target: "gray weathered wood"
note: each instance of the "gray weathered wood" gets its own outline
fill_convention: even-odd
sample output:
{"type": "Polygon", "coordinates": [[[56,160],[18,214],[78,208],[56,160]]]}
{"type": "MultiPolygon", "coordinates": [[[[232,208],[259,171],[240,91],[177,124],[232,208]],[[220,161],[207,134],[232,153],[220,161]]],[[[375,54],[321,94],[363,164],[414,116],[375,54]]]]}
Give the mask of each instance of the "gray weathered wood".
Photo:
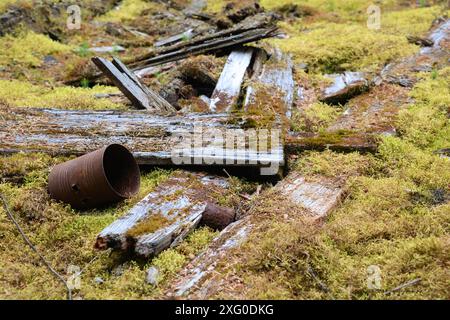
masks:
{"type": "Polygon", "coordinates": [[[138,255],[147,257],[156,255],[162,251],[181,242],[187,235],[197,227],[209,202],[213,203],[218,196],[227,193],[228,183],[225,178],[210,176],[204,174],[180,172],[175,174],[162,184],[154,191],[150,193],[127,213],[107,227],[97,236],[96,247],[100,249],[112,248],[123,250],[133,250],[138,255]],[[149,232],[132,230],[156,217],[163,217],[166,221],[159,226],[156,226],[154,231],[149,232]]]}
{"type": "Polygon", "coordinates": [[[242,48],[233,51],[229,56],[219,79],[211,98],[210,107],[211,111],[216,112],[231,111],[238,99],[246,71],[251,61],[253,50],[252,48],[242,48]]]}
{"type": "Polygon", "coordinates": [[[271,57],[264,63],[260,62],[265,60],[265,53],[260,51],[259,58],[255,59],[256,66],[254,66],[255,72],[247,89],[244,104],[244,109],[248,110],[251,104],[258,103],[258,97],[267,95],[268,92],[271,97],[275,97],[280,100],[280,104],[284,110],[286,116],[289,118],[291,117],[295,86],[293,76],[293,63],[291,59],[288,55],[284,54],[276,47],[271,53],[271,57]]]}
{"type": "MultiPolygon", "coordinates": [[[[243,218],[231,224],[220,233],[212,242],[206,251],[202,253],[181,271],[173,283],[167,291],[167,296],[201,299],[210,297],[221,288],[221,282],[216,276],[216,266],[229,257],[231,251],[246,241],[254,228],[254,219],[251,212],[243,218]]],[[[349,177],[343,176],[338,179],[333,179],[322,177],[306,177],[297,172],[293,172],[273,188],[273,193],[267,196],[277,195],[283,199],[280,208],[285,207],[289,208],[288,212],[283,212],[287,217],[301,215],[308,216],[314,219],[323,219],[339,204],[344,193],[343,183],[349,177]]],[[[256,208],[265,203],[255,204],[256,208]]]]}
{"type": "Polygon", "coordinates": [[[176,112],[175,108],[156,93],[143,85],[139,80],[136,75],[129,70],[119,59],[114,58],[112,63],[104,58],[98,57],[91,59],[97,66],[124,94],[133,104],[136,108],[145,109],[162,113],[176,112]]]}
{"type": "Polygon", "coordinates": [[[168,117],[152,115],[145,111],[97,111],[19,108],[14,109],[0,108],[0,154],[8,154],[16,152],[42,152],[54,155],[81,155],[112,143],[123,144],[131,150],[140,164],[163,165],[205,165],[262,167],[270,163],[280,166],[284,165],[283,147],[281,142],[268,144],[267,151],[259,149],[248,142],[256,136],[256,131],[251,129],[242,129],[237,121],[228,114],[188,114],[181,116],[168,117]],[[244,144],[235,146],[224,144],[225,137],[238,137],[244,138],[244,144]],[[194,129],[198,137],[203,132],[203,144],[191,145],[191,140],[194,136],[194,129]],[[185,162],[174,161],[182,156],[185,162]]]}

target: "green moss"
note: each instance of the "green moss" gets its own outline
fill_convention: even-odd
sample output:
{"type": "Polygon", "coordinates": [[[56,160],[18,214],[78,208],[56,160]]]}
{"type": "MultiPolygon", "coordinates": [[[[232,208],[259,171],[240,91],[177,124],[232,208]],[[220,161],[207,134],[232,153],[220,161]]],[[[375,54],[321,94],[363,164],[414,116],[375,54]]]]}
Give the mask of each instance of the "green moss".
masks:
{"type": "Polygon", "coordinates": [[[322,151],[324,152],[310,151],[306,152],[303,157],[297,160],[294,166],[295,170],[309,176],[318,175],[333,178],[333,177],[359,175],[370,172],[370,168],[374,165],[372,157],[368,156],[364,156],[356,152],[349,153],[345,154],[333,152],[329,150],[322,151]]]}
{"type": "Polygon", "coordinates": [[[366,26],[358,24],[339,24],[327,22],[328,23],[317,23],[312,25],[306,30],[302,30],[302,26],[297,24],[291,25],[281,24],[292,36],[289,40],[269,40],[284,50],[292,53],[296,61],[300,63],[307,63],[310,70],[326,73],[333,73],[348,70],[356,71],[360,70],[373,71],[377,70],[389,61],[410,55],[417,51],[417,47],[408,43],[407,39],[402,35],[393,35],[385,34],[370,30],[366,26]]]}
{"type": "Polygon", "coordinates": [[[340,113],[341,109],[322,103],[314,103],[312,106],[305,110],[295,112],[292,117],[291,123],[291,127],[294,131],[303,132],[309,132],[316,133],[322,130],[327,128],[331,123],[335,121],[340,113]]]}
{"type": "Polygon", "coordinates": [[[60,87],[51,88],[35,85],[29,83],[16,80],[0,80],[0,95],[5,102],[12,107],[40,107],[70,109],[117,109],[122,108],[122,105],[112,102],[108,98],[96,99],[94,94],[107,93],[117,93],[118,89],[114,87],[100,86],[96,86],[92,88],[60,87]]]}
{"type": "Polygon", "coordinates": [[[0,65],[6,66],[17,65],[25,67],[38,67],[42,65],[43,58],[47,55],[56,54],[67,53],[71,51],[71,47],[52,40],[49,37],[29,31],[29,32],[24,33],[17,36],[9,35],[0,38],[0,47],[9,49],[0,51],[0,65]]]}

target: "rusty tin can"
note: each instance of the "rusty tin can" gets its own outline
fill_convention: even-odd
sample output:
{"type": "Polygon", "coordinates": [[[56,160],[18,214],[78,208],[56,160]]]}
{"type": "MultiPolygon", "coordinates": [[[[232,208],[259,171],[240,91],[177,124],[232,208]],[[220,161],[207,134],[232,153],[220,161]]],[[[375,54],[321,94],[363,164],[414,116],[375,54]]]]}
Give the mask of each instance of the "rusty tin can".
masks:
{"type": "Polygon", "coordinates": [[[48,183],[48,189],[52,198],[69,204],[73,207],[79,209],[85,209],[98,207],[129,198],[135,195],[139,191],[140,183],[140,171],[136,161],[130,151],[122,145],[116,144],[112,144],[77,158],[58,165],[53,168],[49,176],[48,183]]]}

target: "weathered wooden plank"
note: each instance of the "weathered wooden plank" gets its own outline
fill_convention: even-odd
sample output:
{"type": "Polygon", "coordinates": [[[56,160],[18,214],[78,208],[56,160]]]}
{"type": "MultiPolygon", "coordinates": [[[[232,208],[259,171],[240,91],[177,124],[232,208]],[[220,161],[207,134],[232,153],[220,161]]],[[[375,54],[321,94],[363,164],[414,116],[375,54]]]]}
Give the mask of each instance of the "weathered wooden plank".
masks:
{"type": "MultiPolygon", "coordinates": [[[[260,51],[260,57],[255,59],[254,74],[247,89],[244,104],[244,108],[247,112],[253,105],[260,103],[269,103],[263,98],[270,94],[272,99],[281,100],[273,103],[280,106],[281,110],[289,119],[291,117],[295,86],[293,76],[293,63],[291,59],[287,54],[283,54],[278,48],[273,48],[270,58],[264,63],[261,62],[265,60],[265,53],[260,51]]],[[[258,108],[258,105],[253,107],[258,108]]]]}
{"type": "Polygon", "coordinates": [[[253,50],[252,48],[242,48],[233,51],[229,56],[213,93],[211,97],[210,108],[211,111],[216,112],[231,111],[238,99],[246,71],[251,61],[253,50]]]}
{"type": "Polygon", "coordinates": [[[116,58],[114,58],[112,63],[104,58],[98,57],[94,57],[92,60],[101,71],[112,81],[133,104],[136,107],[140,109],[145,109],[162,113],[175,112],[175,108],[156,93],[145,87],[133,73],[122,63],[116,58]]]}
{"type": "Polygon", "coordinates": [[[193,55],[206,54],[226,49],[231,49],[242,45],[248,43],[275,36],[277,29],[275,26],[270,28],[266,28],[252,29],[243,33],[235,34],[222,38],[213,39],[204,43],[196,44],[155,56],[132,64],[133,70],[137,69],[141,69],[144,67],[154,66],[169,62],[181,60],[193,55]]]}
{"type": "MultiPolygon", "coordinates": [[[[174,282],[166,292],[167,296],[201,299],[209,297],[220,289],[221,284],[216,275],[216,266],[230,256],[231,251],[246,241],[249,234],[253,231],[255,224],[253,216],[251,212],[242,219],[231,224],[216,237],[206,251],[201,254],[185,267],[174,282]]],[[[324,219],[340,202],[344,193],[344,181],[349,177],[341,177],[337,180],[323,177],[306,177],[297,172],[291,172],[284,180],[277,184],[268,197],[276,196],[281,202],[279,208],[290,208],[285,212],[279,212],[287,215],[287,219],[291,216],[303,215],[316,219],[324,219]]],[[[264,206],[264,201],[253,207],[264,206]]]]}
{"type": "Polygon", "coordinates": [[[363,72],[346,72],[342,74],[336,74],[326,75],[325,77],[329,78],[333,83],[329,86],[324,89],[320,98],[320,100],[326,103],[332,104],[345,103],[351,98],[365,91],[369,88],[369,82],[363,72]]]}
{"type": "Polygon", "coordinates": [[[164,113],[169,113],[176,112],[176,109],[174,107],[158,94],[141,83],[138,77],[131,71],[118,59],[114,57],[113,59],[113,63],[116,67],[118,69],[123,73],[137,85],[148,98],[148,99],[152,104],[158,110],[164,113]]]}
{"type": "Polygon", "coordinates": [[[174,175],[164,182],[154,191],[149,194],[127,213],[107,227],[97,236],[96,247],[100,249],[113,248],[127,251],[132,250],[138,255],[147,257],[156,255],[165,249],[178,244],[183,239],[199,224],[208,204],[216,202],[217,197],[227,192],[228,183],[225,178],[210,176],[204,174],[180,172],[174,175]]]}
{"type": "Polygon", "coordinates": [[[180,41],[186,41],[192,39],[195,34],[194,29],[190,28],[183,32],[166,38],[158,40],[154,45],[156,47],[161,47],[169,45],[171,45],[180,41]]]}
{"type": "Polygon", "coordinates": [[[266,140],[266,136],[253,129],[242,129],[237,121],[228,114],[190,114],[179,116],[167,117],[152,115],[145,111],[94,111],[18,108],[14,109],[0,108],[0,154],[7,154],[17,152],[42,152],[54,155],[81,155],[111,143],[123,144],[131,150],[140,164],[163,165],[202,165],[263,167],[270,165],[282,167],[284,163],[283,146],[280,138],[271,142],[266,140]],[[266,150],[262,149],[261,145],[267,146],[266,150]],[[259,141],[259,147],[254,143],[259,141]]]}

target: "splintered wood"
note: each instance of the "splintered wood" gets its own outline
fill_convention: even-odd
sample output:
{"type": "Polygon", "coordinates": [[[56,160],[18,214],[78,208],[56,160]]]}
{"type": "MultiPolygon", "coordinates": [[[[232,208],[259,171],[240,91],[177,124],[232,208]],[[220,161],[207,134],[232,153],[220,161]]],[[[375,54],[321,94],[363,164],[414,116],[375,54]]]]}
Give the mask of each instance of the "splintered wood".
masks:
{"type": "Polygon", "coordinates": [[[141,83],[137,76],[131,71],[117,58],[113,58],[112,62],[100,57],[94,57],[92,60],[103,73],[112,81],[133,104],[137,109],[145,109],[161,113],[171,113],[176,111],[174,107],[156,93],[151,90],[141,83]]]}
{"type": "Polygon", "coordinates": [[[201,174],[194,174],[182,172],[176,174],[163,183],[154,191],[150,193],[127,213],[107,227],[97,236],[96,248],[102,249],[111,248],[129,251],[133,251],[140,256],[153,256],[168,248],[178,244],[198,226],[209,204],[216,202],[218,197],[227,193],[228,185],[227,179],[201,174]]]}
{"type": "MultiPolygon", "coordinates": [[[[192,261],[179,275],[167,292],[167,296],[201,299],[209,297],[220,289],[221,284],[217,277],[216,267],[231,255],[231,251],[245,242],[254,228],[255,220],[251,213],[241,219],[231,224],[214,239],[208,249],[192,261]]],[[[302,215],[316,219],[324,219],[340,202],[344,194],[344,187],[347,176],[339,179],[332,179],[324,177],[306,177],[297,172],[291,172],[284,180],[277,184],[273,190],[274,194],[278,194],[283,200],[278,206],[291,208],[285,214],[289,216],[302,215]]],[[[264,203],[255,205],[256,208],[264,203]]]]}
{"type": "Polygon", "coordinates": [[[9,154],[17,152],[40,152],[56,155],[81,155],[113,143],[123,144],[132,151],[139,164],[162,165],[206,165],[263,167],[272,165],[282,167],[284,163],[284,153],[280,136],[269,132],[259,134],[255,129],[243,128],[238,124],[231,124],[232,120],[228,114],[190,114],[179,116],[167,117],[152,115],[145,111],[93,111],[19,108],[15,109],[0,109],[0,116],[4,125],[0,128],[0,154],[9,154]],[[268,140],[266,134],[270,135],[268,140]]]}
{"type": "Polygon", "coordinates": [[[245,96],[244,106],[245,112],[252,108],[262,110],[261,104],[268,104],[272,100],[272,104],[282,109],[278,111],[288,118],[291,117],[293,101],[294,101],[294,90],[295,86],[293,76],[293,63],[291,59],[288,55],[284,54],[277,48],[270,51],[271,57],[266,62],[266,53],[260,49],[256,56],[253,68],[253,74],[245,96]],[[280,101],[273,101],[274,99],[280,101]]]}

